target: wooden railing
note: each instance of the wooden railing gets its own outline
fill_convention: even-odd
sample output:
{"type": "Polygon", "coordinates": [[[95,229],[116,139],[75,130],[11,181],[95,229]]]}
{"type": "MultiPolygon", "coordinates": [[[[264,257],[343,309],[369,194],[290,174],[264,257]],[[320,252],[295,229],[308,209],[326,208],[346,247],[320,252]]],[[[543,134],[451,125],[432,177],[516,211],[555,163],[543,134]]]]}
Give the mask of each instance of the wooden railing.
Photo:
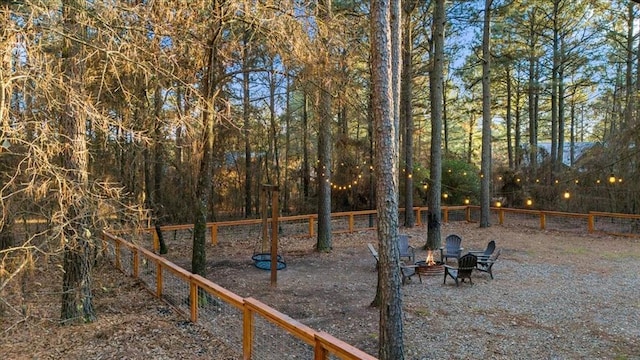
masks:
{"type": "MultiPolygon", "coordinates": [[[[278,347],[274,343],[279,337],[287,336],[286,345],[287,349],[301,348],[301,353],[294,354],[298,358],[329,359],[330,356],[348,360],[376,358],[340,340],[325,332],[317,331],[264,304],[254,298],[243,298],[224,288],[198,275],[193,274],[148,250],[107,232],[102,232],[103,252],[113,263],[116,268],[139,280],[156,296],[166,301],[192,321],[201,323],[219,338],[226,342],[231,349],[241,349],[242,359],[279,359],[278,347]],[[263,331],[255,331],[258,319],[266,320],[271,326],[262,324],[263,331]],[[240,332],[235,335],[230,332],[240,332]]],[[[171,229],[180,229],[183,227],[167,227],[171,229]]]]}
{"type": "MultiPolygon", "coordinates": [[[[543,230],[552,229],[570,231],[586,231],[590,233],[598,232],[623,236],[639,236],[640,222],[640,215],[608,213],[604,212],[572,213],[556,211],[491,207],[492,223],[501,225],[510,224],[538,228],[543,230]]],[[[332,213],[332,233],[349,233],[376,228],[377,214],[375,210],[332,213]]],[[[287,227],[287,235],[311,237],[315,236],[317,224],[317,213],[306,215],[286,216],[278,218],[280,226],[287,227]]],[[[259,228],[265,220],[257,219],[245,219],[245,220],[213,222],[207,224],[211,244],[216,245],[220,240],[220,231],[245,228],[252,226],[259,228]]],[[[472,205],[464,206],[448,206],[442,207],[441,216],[444,223],[455,221],[477,222],[479,218],[480,207],[472,205]]],[[[416,226],[423,226],[428,208],[424,207],[414,207],[416,226]]],[[[173,231],[188,230],[193,228],[193,224],[162,226],[161,231],[173,231]]],[[[159,248],[159,243],[155,228],[147,228],[147,232],[153,235],[153,249],[157,252],[159,248]]],[[[405,210],[400,208],[401,214],[405,210]]]]}
{"type": "MultiPolygon", "coordinates": [[[[308,358],[323,359],[333,355],[343,359],[376,359],[371,356],[323,332],[316,331],[252,298],[243,298],[200,276],[192,274],[150,251],[105,231],[103,235],[104,247],[117,268],[142,281],[152,293],[170,303],[193,321],[208,323],[218,321],[211,329],[224,331],[215,334],[221,338],[229,337],[230,333],[241,331],[236,342],[230,341],[231,348],[242,349],[243,359],[261,359],[278,354],[277,350],[269,352],[269,342],[274,340],[273,333],[284,332],[292,338],[287,341],[287,348],[297,341],[308,346],[308,358]],[[263,343],[257,347],[256,339],[266,331],[255,332],[256,319],[262,319],[271,324],[270,336],[263,336],[263,343]],[[220,303],[227,306],[227,311],[219,311],[220,303]],[[227,329],[219,324],[236,323],[227,329]],[[261,350],[267,354],[256,356],[261,350]]],[[[640,236],[640,215],[597,212],[581,213],[492,207],[490,216],[493,224],[518,226],[565,231],[595,232],[626,236],[640,236]]],[[[333,232],[353,232],[376,228],[376,210],[332,213],[333,232]]],[[[235,234],[244,229],[251,228],[259,234],[264,225],[265,219],[250,219],[234,221],[213,222],[207,224],[212,244],[220,242],[221,231],[228,230],[235,234]]],[[[316,232],[317,214],[279,217],[280,226],[286,228],[288,235],[313,237],[316,232]]],[[[458,221],[475,222],[480,218],[480,207],[471,205],[442,207],[442,222],[458,221]]],[[[416,225],[422,226],[428,208],[415,207],[416,225]]],[[[193,225],[172,225],[161,227],[162,232],[190,230],[193,225]]],[[[153,235],[153,249],[157,252],[159,245],[158,237],[153,227],[144,231],[153,235]]]]}

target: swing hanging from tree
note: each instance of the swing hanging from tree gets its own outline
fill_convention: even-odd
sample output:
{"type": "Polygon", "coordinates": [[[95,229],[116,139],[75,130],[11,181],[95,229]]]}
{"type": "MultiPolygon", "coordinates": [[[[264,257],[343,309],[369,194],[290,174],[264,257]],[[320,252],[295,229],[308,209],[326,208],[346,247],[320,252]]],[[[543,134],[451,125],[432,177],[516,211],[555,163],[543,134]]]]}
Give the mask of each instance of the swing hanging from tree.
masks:
{"type": "Polygon", "coordinates": [[[277,270],[281,270],[286,268],[286,264],[282,255],[278,254],[278,229],[279,225],[278,216],[279,211],[278,206],[279,191],[276,185],[263,184],[261,188],[261,202],[262,224],[262,240],[258,249],[257,246],[252,257],[255,267],[265,270],[271,270],[271,284],[274,285],[277,281],[277,270]],[[271,196],[271,233],[269,237],[269,219],[267,215],[268,210],[267,203],[269,193],[271,196]]]}

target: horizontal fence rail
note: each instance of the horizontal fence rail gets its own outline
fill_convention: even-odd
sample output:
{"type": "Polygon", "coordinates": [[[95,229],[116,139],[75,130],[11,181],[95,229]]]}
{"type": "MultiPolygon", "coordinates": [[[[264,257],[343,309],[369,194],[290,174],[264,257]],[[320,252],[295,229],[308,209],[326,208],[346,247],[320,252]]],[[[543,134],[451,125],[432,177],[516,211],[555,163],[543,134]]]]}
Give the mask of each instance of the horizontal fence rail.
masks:
{"type": "Polygon", "coordinates": [[[316,331],[301,323],[253,298],[243,298],[224,288],[198,275],[193,274],[152,252],[106,231],[102,233],[103,253],[113,263],[116,268],[131,276],[140,280],[148,290],[171,305],[192,321],[202,324],[218,338],[225,342],[231,350],[238,349],[238,358],[271,360],[286,358],[335,359],[353,360],[357,359],[372,360],[376,358],[324,332],[316,331]]]}
{"type": "MultiPolygon", "coordinates": [[[[571,213],[554,211],[491,207],[490,220],[492,224],[506,225],[573,232],[602,233],[621,236],[640,236],[640,215],[599,212],[579,213],[571,213]]],[[[207,233],[213,246],[230,236],[245,238],[260,238],[266,224],[272,223],[270,219],[250,219],[207,223],[207,233]]],[[[331,213],[332,233],[349,233],[366,230],[371,230],[377,228],[377,214],[375,210],[331,213]]],[[[291,236],[312,237],[317,234],[317,213],[308,215],[286,216],[278,218],[281,233],[291,236]]],[[[441,208],[441,218],[444,223],[463,221],[470,222],[480,222],[480,207],[473,205],[464,206],[450,206],[441,208]]],[[[192,239],[192,224],[162,226],[160,229],[166,237],[180,243],[192,239]]],[[[426,224],[428,211],[426,207],[413,207],[417,227],[426,224]]],[[[157,252],[160,246],[158,235],[155,228],[148,228],[143,231],[152,243],[152,248],[157,252]]],[[[399,209],[401,217],[405,210],[399,209]]]]}

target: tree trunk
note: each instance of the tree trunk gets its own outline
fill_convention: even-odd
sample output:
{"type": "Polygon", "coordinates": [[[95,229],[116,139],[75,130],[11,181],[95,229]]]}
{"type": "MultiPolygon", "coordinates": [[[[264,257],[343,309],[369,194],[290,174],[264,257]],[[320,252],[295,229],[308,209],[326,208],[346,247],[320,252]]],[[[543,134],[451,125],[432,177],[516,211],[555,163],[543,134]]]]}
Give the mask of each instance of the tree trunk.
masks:
{"type": "Polygon", "coordinates": [[[152,201],[154,212],[160,218],[164,215],[161,206],[163,199],[161,188],[162,184],[164,163],[163,156],[163,142],[164,144],[163,127],[162,111],[164,104],[162,93],[162,88],[158,83],[156,86],[154,98],[154,124],[153,128],[154,138],[154,159],[153,164],[154,174],[153,189],[152,193],[153,197],[152,201]]]}
{"type": "Polygon", "coordinates": [[[558,159],[554,172],[558,175],[563,165],[564,154],[565,120],[565,98],[564,69],[565,54],[564,41],[561,37],[560,42],[559,64],[558,73],[558,115],[557,119],[558,123],[557,158],[558,159]]]}
{"type": "Polygon", "coordinates": [[[309,190],[310,186],[310,173],[308,133],[308,99],[306,91],[304,91],[303,98],[303,109],[302,120],[303,124],[302,135],[302,149],[303,153],[302,174],[302,178],[303,198],[306,208],[306,204],[310,194],[309,190]]]}
{"type": "Polygon", "coordinates": [[[401,284],[399,264],[398,235],[398,129],[399,97],[396,93],[399,89],[397,81],[400,70],[400,58],[398,49],[393,49],[400,46],[399,32],[400,10],[400,1],[389,2],[374,0],[372,4],[372,19],[371,32],[372,46],[371,55],[374,128],[376,141],[374,170],[376,178],[376,198],[378,217],[377,230],[380,260],[378,270],[379,283],[381,287],[379,354],[380,360],[403,359],[403,336],[401,284]]]}
{"type": "Polygon", "coordinates": [[[515,94],[515,113],[514,136],[515,158],[515,163],[514,165],[516,170],[520,169],[522,162],[522,144],[521,139],[522,135],[521,122],[521,110],[520,106],[522,93],[519,81],[516,85],[515,94]]]}
{"type": "Polygon", "coordinates": [[[555,177],[555,172],[558,167],[558,84],[559,52],[558,8],[560,0],[553,0],[553,28],[552,51],[551,88],[551,155],[551,167],[554,171],[552,172],[550,181],[553,181],[555,177]]]}
{"type": "Polygon", "coordinates": [[[62,231],[64,248],[63,271],[63,282],[61,320],[63,324],[91,322],[96,319],[92,301],[91,276],[92,265],[91,256],[94,247],[87,217],[87,212],[82,203],[82,196],[88,192],[88,164],[86,132],[86,120],[81,109],[77,108],[70,99],[72,92],[82,93],[82,69],[80,57],[80,45],[73,39],[84,38],[81,28],[75,20],[81,5],[77,1],[67,0],[62,2],[63,10],[64,31],[66,35],[62,51],[62,64],[67,81],[68,79],[67,99],[64,111],[60,118],[62,132],[69,143],[62,152],[61,157],[63,167],[66,171],[67,193],[60,192],[62,208],[60,210],[64,215],[65,220],[62,231]]]}
{"type": "Polygon", "coordinates": [[[506,84],[506,137],[507,143],[508,163],[509,169],[514,169],[514,157],[515,159],[514,152],[512,133],[512,113],[511,109],[512,105],[512,76],[510,66],[508,63],[506,66],[506,80],[505,78],[506,84]]]}
{"type": "MultiPolygon", "coordinates": [[[[319,107],[318,111],[319,121],[318,148],[318,182],[318,228],[316,250],[322,252],[330,251],[332,247],[331,224],[331,182],[332,162],[331,141],[332,97],[331,93],[332,89],[332,80],[330,76],[324,76],[320,82],[322,85],[319,90],[319,107]]],[[[319,5],[319,18],[327,24],[331,19],[331,0],[322,0],[319,5]]],[[[330,73],[329,69],[330,63],[329,55],[330,49],[326,48],[321,55],[320,73],[325,74],[330,73]]]]}
{"type": "Polygon", "coordinates": [[[214,137],[214,126],[217,113],[216,104],[217,91],[220,67],[220,62],[218,51],[222,27],[222,4],[217,0],[212,5],[212,22],[211,34],[206,51],[206,64],[202,87],[204,103],[202,117],[203,124],[202,147],[199,170],[196,181],[196,197],[194,205],[194,224],[192,254],[192,273],[206,277],[206,228],[209,206],[209,202],[212,192],[214,137]]]}
{"type": "Polygon", "coordinates": [[[444,31],[446,20],[444,0],[436,0],[433,18],[433,42],[432,67],[430,75],[431,129],[430,177],[427,219],[427,238],[426,249],[431,250],[439,248],[441,243],[441,192],[442,170],[442,128],[444,71],[444,31]]]}
{"type": "Polygon", "coordinates": [[[483,29],[482,52],[482,58],[483,62],[482,71],[482,92],[483,96],[482,100],[483,118],[482,131],[481,180],[481,204],[480,227],[485,228],[490,226],[490,212],[492,167],[491,136],[491,101],[490,78],[490,66],[491,62],[490,45],[490,34],[491,12],[492,0],[485,0],[485,12],[483,29]]]}
{"type": "Polygon", "coordinates": [[[535,25],[536,17],[536,11],[535,9],[530,12],[529,44],[529,61],[528,97],[529,132],[529,164],[531,171],[531,176],[536,177],[538,147],[537,142],[537,93],[538,89],[537,82],[537,73],[536,68],[537,58],[536,54],[537,40],[535,25]]]}
{"type": "Polygon", "coordinates": [[[252,203],[253,196],[252,185],[252,154],[250,132],[251,127],[250,118],[250,96],[249,59],[249,37],[248,30],[245,29],[242,52],[243,70],[244,68],[242,84],[243,92],[243,132],[245,152],[245,174],[244,191],[245,209],[244,213],[247,218],[251,216],[253,212],[252,203]]]}
{"type": "Polygon", "coordinates": [[[404,34],[402,68],[403,68],[401,86],[402,86],[401,97],[401,117],[404,123],[404,145],[405,167],[404,177],[405,207],[404,226],[410,228],[415,225],[415,217],[413,211],[413,154],[413,138],[414,128],[412,104],[412,83],[413,73],[412,58],[413,48],[412,44],[413,38],[411,30],[412,28],[412,22],[411,15],[415,7],[415,2],[411,0],[406,2],[403,7],[404,13],[404,34]]]}
{"type": "Polygon", "coordinates": [[[635,20],[634,13],[634,4],[631,0],[628,4],[627,35],[626,53],[625,90],[625,107],[623,112],[624,120],[623,128],[627,129],[631,126],[634,107],[634,102],[635,98],[632,74],[633,74],[633,59],[634,55],[633,46],[633,42],[635,38],[634,33],[634,26],[635,20]]]}
{"type": "Polygon", "coordinates": [[[291,77],[287,75],[286,80],[286,92],[285,115],[285,127],[287,130],[285,136],[284,172],[283,195],[283,203],[282,208],[284,213],[289,213],[290,200],[289,181],[289,166],[290,142],[290,136],[291,132],[287,129],[291,129],[291,101],[290,97],[291,91],[291,77]]]}

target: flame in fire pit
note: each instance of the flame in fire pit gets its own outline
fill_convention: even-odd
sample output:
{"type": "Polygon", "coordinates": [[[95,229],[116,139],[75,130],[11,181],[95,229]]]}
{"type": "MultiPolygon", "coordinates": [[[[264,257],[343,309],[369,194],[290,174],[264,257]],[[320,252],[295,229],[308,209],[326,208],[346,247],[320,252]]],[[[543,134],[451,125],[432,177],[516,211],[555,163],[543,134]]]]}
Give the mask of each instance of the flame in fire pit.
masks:
{"type": "Polygon", "coordinates": [[[426,262],[427,266],[432,266],[436,264],[435,260],[434,259],[433,252],[432,250],[428,250],[427,253],[426,262]]]}

